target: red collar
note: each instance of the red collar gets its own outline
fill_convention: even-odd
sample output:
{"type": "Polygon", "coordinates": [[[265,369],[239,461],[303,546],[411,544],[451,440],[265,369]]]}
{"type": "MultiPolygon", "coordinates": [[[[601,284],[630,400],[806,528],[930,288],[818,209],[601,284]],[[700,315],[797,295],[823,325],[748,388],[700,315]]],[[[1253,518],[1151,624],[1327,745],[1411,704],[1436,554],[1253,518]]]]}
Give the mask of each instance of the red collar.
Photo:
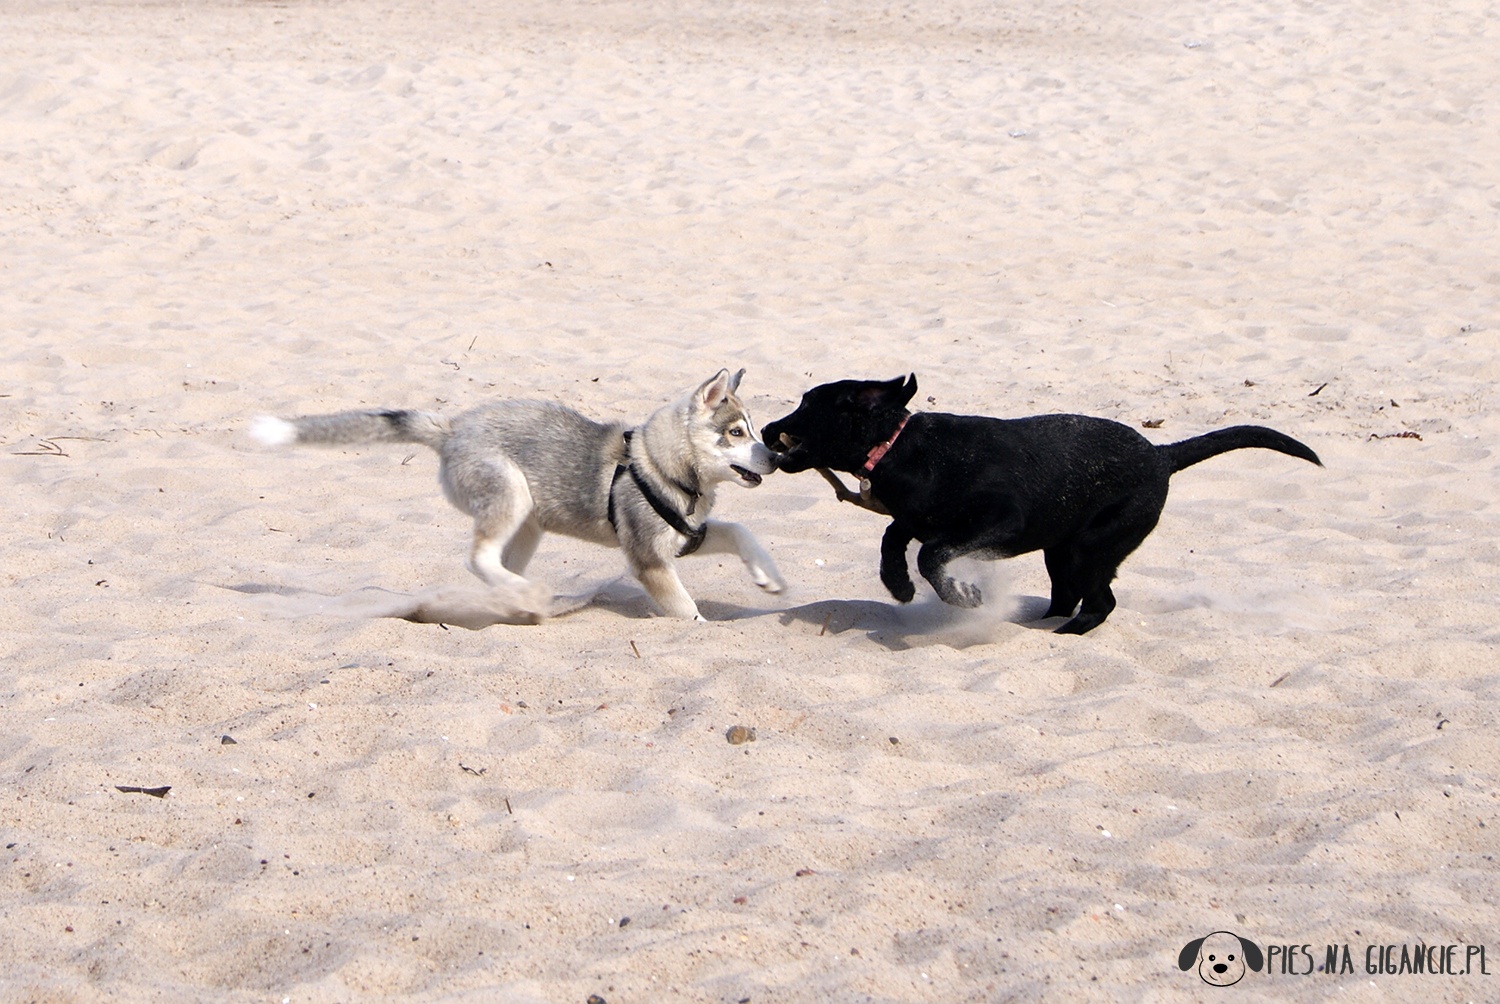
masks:
{"type": "Polygon", "coordinates": [[[892,446],[906,425],[911,415],[907,415],[903,418],[898,426],[888,439],[870,450],[867,456],[867,461],[863,468],[866,473],[870,473],[876,465],[884,456],[892,446]]]}

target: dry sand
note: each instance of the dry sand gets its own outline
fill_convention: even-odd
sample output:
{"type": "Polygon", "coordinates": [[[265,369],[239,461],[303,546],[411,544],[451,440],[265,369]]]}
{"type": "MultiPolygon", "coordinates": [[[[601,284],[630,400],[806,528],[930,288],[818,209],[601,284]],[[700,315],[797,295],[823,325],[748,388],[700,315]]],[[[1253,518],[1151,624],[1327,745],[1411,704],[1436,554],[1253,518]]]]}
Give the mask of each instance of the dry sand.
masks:
{"type": "Polygon", "coordinates": [[[8,0],[0,14],[0,460],[7,509],[0,646],[0,1000],[19,1001],[633,1002],[1496,1001],[1500,977],[1364,975],[1365,944],[1483,944],[1500,975],[1496,461],[1500,120],[1495,6],[1485,2],[912,4],[785,2],[73,3],[8,0]],[[640,418],[721,366],[748,366],[744,390],[763,423],[817,381],[918,372],[921,408],[1009,416],[1064,410],[1159,424],[1158,443],[1245,421],[1274,425],[1315,447],[1328,469],[1252,450],[1178,474],[1159,529],[1123,567],[1113,619],[1081,639],[1035,626],[1047,580],[1036,554],[983,570],[996,602],[978,615],[892,603],[875,578],[880,519],[836,502],[813,473],[722,492],[720,514],[752,527],[793,585],[783,598],[760,595],[733,561],[683,563],[708,625],[657,619],[612,550],[548,537],[532,569],[560,593],[601,598],[550,623],[473,631],[359,616],[364,600],[461,586],[468,523],[441,499],[427,450],[267,451],[244,435],[251,416],[383,405],[455,410],[502,396],[557,398],[600,418],[640,418]],[[1254,975],[1222,991],[1175,967],[1182,944],[1218,928],[1272,943],[1351,944],[1356,974],[1254,975]],[[332,598],[324,612],[285,616],[309,592],[332,598]],[[756,727],[756,743],[728,745],[731,724],[756,727]],[[171,785],[159,800],[115,787],[171,785]]]}

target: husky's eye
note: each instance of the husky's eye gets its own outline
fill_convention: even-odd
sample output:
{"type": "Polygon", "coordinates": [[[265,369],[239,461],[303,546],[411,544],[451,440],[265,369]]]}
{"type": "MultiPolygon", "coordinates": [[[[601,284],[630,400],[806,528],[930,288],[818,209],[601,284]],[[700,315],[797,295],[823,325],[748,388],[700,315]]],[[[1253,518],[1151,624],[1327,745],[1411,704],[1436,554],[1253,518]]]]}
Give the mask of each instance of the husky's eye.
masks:
{"type": "Polygon", "coordinates": [[[745,435],[745,431],[738,427],[729,429],[729,435],[733,437],[742,437],[745,435]]]}

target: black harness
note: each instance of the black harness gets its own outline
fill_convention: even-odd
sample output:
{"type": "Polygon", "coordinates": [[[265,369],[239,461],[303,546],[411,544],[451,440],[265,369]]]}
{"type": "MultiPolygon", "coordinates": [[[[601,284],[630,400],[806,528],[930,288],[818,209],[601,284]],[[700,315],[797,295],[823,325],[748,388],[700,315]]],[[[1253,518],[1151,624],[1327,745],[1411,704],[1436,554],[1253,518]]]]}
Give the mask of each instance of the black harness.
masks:
{"type": "MultiPolygon", "coordinates": [[[[628,471],[637,488],[656,514],[675,531],[687,538],[687,542],[678,553],[678,558],[690,555],[700,548],[706,536],[706,524],[695,529],[663,499],[638,472],[633,462],[617,465],[613,475],[609,492],[607,513],[610,524],[618,536],[618,529],[615,505],[615,487],[622,476],[628,471]]],[[[687,515],[692,515],[701,494],[674,482],[690,499],[687,515]]],[[[634,430],[628,430],[623,433],[628,452],[634,430]]]]}

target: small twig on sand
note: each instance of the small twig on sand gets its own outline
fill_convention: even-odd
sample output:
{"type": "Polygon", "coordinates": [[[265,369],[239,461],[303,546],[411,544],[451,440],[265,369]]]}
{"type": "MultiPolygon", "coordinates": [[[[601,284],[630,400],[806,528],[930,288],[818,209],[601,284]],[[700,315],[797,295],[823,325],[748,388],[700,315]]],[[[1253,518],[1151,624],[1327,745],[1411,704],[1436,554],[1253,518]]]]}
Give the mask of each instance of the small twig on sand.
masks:
{"type": "Polygon", "coordinates": [[[38,441],[39,449],[28,451],[13,451],[10,455],[23,456],[41,456],[70,457],[53,439],[42,439],[38,441]]]}
{"type": "Polygon", "coordinates": [[[171,786],[148,787],[128,785],[116,785],[116,790],[125,793],[139,793],[148,795],[157,798],[164,798],[171,788],[171,786]]]}
{"type": "Polygon", "coordinates": [[[832,614],[831,610],[826,617],[820,630],[819,637],[824,636],[831,620],[832,614]]]}
{"type": "Polygon", "coordinates": [[[634,654],[635,658],[640,659],[641,657],[640,653],[635,643],[632,639],[629,643],[632,650],[634,654]]]}

